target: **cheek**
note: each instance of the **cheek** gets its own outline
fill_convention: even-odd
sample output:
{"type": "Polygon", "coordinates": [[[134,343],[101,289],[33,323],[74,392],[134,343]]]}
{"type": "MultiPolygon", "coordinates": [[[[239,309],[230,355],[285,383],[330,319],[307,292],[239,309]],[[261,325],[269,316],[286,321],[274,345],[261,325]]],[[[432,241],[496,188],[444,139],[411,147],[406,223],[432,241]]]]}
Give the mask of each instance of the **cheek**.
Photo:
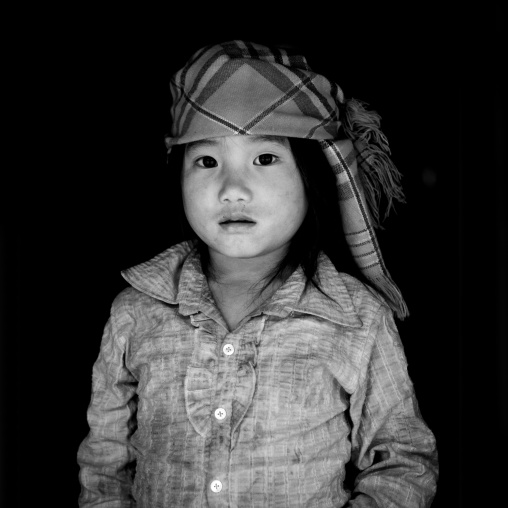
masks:
{"type": "Polygon", "coordinates": [[[200,180],[196,178],[191,175],[183,177],[181,185],[182,191],[182,197],[185,207],[190,209],[194,207],[195,203],[202,201],[202,197],[205,192],[206,186],[200,180]]]}
{"type": "Polygon", "coordinates": [[[295,199],[291,208],[292,209],[292,213],[289,219],[293,233],[297,231],[303,222],[306,216],[308,208],[308,204],[306,198],[304,194],[295,199]]]}
{"type": "Polygon", "coordinates": [[[287,182],[286,187],[280,198],[279,202],[285,204],[286,214],[291,222],[301,222],[305,216],[308,206],[305,190],[300,178],[287,182]]]}
{"type": "Polygon", "coordinates": [[[181,189],[182,201],[185,214],[189,219],[190,206],[192,203],[192,199],[189,188],[190,187],[186,186],[182,181],[181,189]]]}
{"type": "Polygon", "coordinates": [[[194,181],[190,179],[182,181],[182,199],[184,212],[188,222],[191,227],[198,236],[209,235],[212,230],[214,213],[211,186],[205,185],[201,182],[194,181]]]}
{"type": "Polygon", "coordinates": [[[187,219],[192,227],[200,215],[199,203],[202,201],[199,198],[199,188],[194,185],[186,179],[187,180],[182,181],[182,199],[184,211],[187,219]]]}

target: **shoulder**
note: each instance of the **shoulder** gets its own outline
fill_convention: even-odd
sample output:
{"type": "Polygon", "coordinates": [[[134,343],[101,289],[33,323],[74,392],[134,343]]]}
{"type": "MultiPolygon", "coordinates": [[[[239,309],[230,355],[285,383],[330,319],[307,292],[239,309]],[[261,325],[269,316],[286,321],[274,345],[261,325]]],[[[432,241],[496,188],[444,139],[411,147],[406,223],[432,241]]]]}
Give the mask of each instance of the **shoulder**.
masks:
{"type": "Polygon", "coordinates": [[[344,308],[348,308],[354,313],[362,324],[362,328],[370,328],[373,322],[385,314],[393,314],[387,302],[379,292],[356,278],[344,272],[339,272],[327,256],[321,254],[318,267],[318,277],[319,284],[323,291],[344,308]]]}
{"type": "Polygon", "coordinates": [[[346,274],[342,274],[344,283],[348,289],[351,299],[359,318],[362,322],[367,342],[373,344],[389,336],[398,341],[399,336],[393,311],[386,300],[379,292],[355,278],[346,274]]]}
{"type": "Polygon", "coordinates": [[[162,314],[166,315],[171,312],[171,307],[176,307],[151,296],[131,286],[122,290],[114,299],[111,306],[111,319],[117,330],[125,330],[133,328],[145,327],[148,322],[152,321],[162,314]]]}
{"type": "Polygon", "coordinates": [[[363,362],[372,359],[372,355],[379,355],[380,354],[386,358],[395,355],[399,364],[406,364],[403,345],[400,336],[395,319],[393,311],[381,294],[372,288],[367,286],[357,279],[346,274],[341,274],[345,285],[350,293],[354,307],[360,320],[362,321],[363,353],[363,362]]]}
{"type": "Polygon", "coordinates": [[[129,286],[122,290],[114,299],[111,306],[111,314],[118,315],[127,312],[131,312],[140,306],[148,304],[153,298],[147,295],[141,291],[131,286],[129,286]]]}
{"type": "MultiPolygon", "coordinates": [[[[183,242],[173,246],[149,260],[127,269],[121,272],[124,278],[132,287],[145,294],[170,304],[177,303],[180,280],[185,267],[196,270],[199,264],[198,257],[195,246],[195,242],[183,242]]],[[[126,297],[129,302],[129,294],[126,297]]]]}
{"type": "Polygon", "coordinates": [[[346,273],[337,272],[336,284],[344,288],[354,313],[361,324],[352,335],[351,339],[360,355],[358,359],[363,364],[372,356],[372,352],[378,350],[395,349],[399,354],[403,351],[403,347],[395,320],[394,313],[388,303],[380,293],[356,278],[346,273]]]}
{"type": "Polygon", "coordinates": [[[353,305],[359,316],[362,321],[371,319],[381,314],[392,312],[388,304],[384,298],[378,291],[352,276],[346,273],[339,272],[338,275],[342,284],[344,285],[351,299],[353,305]]]}
{"type": "Polygon", "coordinates": [[[405,357],[404,349],[395,320],[393,311],[380,293],[367,286],[354,277],[346,274],[340,274],[342,282],[348,290],[356,313],[362,325],[352,336],[350,345],[351,349],[356,352],[356,356],[352,355],[353,362],[357,368],[359,385],[364,383],[373,372],[387,371],[392,372],[401,372],[407,370],[407,361],[405,357]]]}

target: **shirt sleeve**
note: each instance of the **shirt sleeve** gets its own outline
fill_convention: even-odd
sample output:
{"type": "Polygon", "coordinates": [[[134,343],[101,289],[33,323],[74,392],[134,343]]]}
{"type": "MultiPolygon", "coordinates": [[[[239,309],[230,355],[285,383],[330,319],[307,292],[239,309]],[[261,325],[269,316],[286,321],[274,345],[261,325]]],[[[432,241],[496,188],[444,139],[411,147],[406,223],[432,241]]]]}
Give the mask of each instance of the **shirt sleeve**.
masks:
{"type": "Polygon", "coordinates": [[[136,400],[137,381],[125,364],[126,334],[121,332],[126,330],[112,312],[104,330],[99,356],[93,367],[92,386],[92,394],[87,414],[90,430],[88,435],[81,444],[78,451],[78,463],[80,467],[79,478],[81,485],[81,492],[78,505],[82,508],[98,507],[103,508],[129,508],[137,506],[131,494],[135,463],[133,450],[129,443],[129,439],[135,428],[136,400]]]}
{"type": "Polygon", "coordinates": [[[358,471],[349,507],[393,507],[414,508],[429,507],[435,495],[438,473],[437,450],[434,435],[423,420],[419,410],[412,383],[407,372],[407,363],[391,311],[383,305],[371,328],[364,354],[364,360],[357,391],[352,395],[350,411],[353,424],[351,461],[358,471]]]}

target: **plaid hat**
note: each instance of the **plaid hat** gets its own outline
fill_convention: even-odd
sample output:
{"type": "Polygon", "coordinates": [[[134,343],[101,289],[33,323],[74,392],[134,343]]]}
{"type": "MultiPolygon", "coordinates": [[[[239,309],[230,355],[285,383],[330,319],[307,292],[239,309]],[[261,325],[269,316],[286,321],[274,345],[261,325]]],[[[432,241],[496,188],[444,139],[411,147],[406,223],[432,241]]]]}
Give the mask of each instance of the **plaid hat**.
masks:
{"type": "Polygon", "coordinates": [[[380,117],[376,112],[367,110],[364,103],[354,99],[345,100],[343,92],[338,85],[311,70],[303,56],[295,56],[280,48],[269,48],[258,44],[236,40],[203,48],[195,53],[185,66],[172,77],[170,85],[173,101],[171,112],[172,120],[170,134],[165,140],[169,152],[174,144],[183,144],[207,138],[236,135],[274,135],[318,140],[336,177],[342,222],[348,245],[359,268],[369,281],[385,298],[398,317],[402,319],[408,315],[408,310],[400,291],[391,278],[383,260],[374,229],[380,227],[379,206],[382,195],[387,199],[386,217],[394,200],[404,201],[400,180],[401,176],[391,160],[388,141],[380,129],[380,117]]]}

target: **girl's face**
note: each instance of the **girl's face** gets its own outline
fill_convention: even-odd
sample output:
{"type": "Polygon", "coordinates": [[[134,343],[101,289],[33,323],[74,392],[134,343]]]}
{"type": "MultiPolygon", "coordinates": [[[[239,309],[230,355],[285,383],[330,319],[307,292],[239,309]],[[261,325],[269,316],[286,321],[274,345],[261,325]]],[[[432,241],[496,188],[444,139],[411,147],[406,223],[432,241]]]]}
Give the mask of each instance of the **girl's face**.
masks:
{"type": "Polygon", "coordinates": [[[303,222],[307,209],[307,202],[303,183],[287,139],[273,136],[237,136],[214,138],[187,144],[185,151],[182,176],[182,190],[184,209],[189,223],[193,230],[210,249],[210,255],[220,254],[229,258],[257,258],[265,256],[282,258],[286,252],[291,239],[303,222]]]}

